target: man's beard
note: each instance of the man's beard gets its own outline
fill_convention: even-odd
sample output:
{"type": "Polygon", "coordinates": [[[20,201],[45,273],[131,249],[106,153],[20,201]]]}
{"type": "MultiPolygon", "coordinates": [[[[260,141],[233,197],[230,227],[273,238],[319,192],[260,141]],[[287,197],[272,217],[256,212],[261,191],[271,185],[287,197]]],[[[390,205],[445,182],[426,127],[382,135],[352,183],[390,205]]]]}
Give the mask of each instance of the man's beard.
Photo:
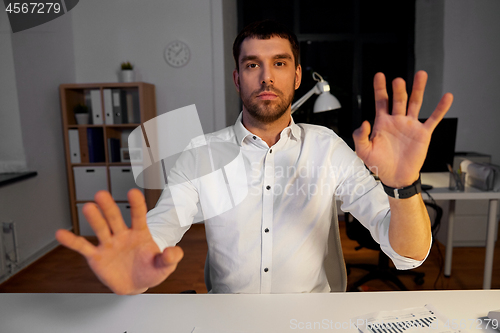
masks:
{"type": "Polygon", "coordinates": [[[262,123],[272,123],[284,115],[290,106],[293,99],[295,90],[292,87],[292,92],[289,96],[285,96],[283,92],[275,88],[271,85],[266,85],[247,96],[240,90],[240,96],[245,107],[249,114],[255,119],[262,123]],[[261,93],[267,91],[277,95],[277,100],[260,100],[256,97],[261,93]]]}

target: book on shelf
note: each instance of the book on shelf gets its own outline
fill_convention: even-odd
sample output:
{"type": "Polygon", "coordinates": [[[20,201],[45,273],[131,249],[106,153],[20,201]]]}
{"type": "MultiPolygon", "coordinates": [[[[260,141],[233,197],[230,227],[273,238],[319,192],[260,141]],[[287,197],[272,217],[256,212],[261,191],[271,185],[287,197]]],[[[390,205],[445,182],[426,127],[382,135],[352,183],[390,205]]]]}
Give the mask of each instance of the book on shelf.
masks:
{"type": "Polygon", "coordinates": [[[120,139],[114,138],[108,138],[108,160],[112,163],[119,162],[121,161],[120,156],[120,139]]]}
{"type": "Polygon", "coordinates": [[[114,124],[113,108],[112,91],[111,89],[103,89],[104,106],[105,122],[108,125],[114,124]]]}
{"type": "Polygon", "coordinates": [[[102,125],[103,123],[102,113],[101,100],[101,94],[100,90],[96,89],[90,91],[92,111],[91,110],[92,118],[92,123],[95,125],[102,125]]]}
{"type": "Polygon", "coordinates": [[[69,141],[70,157],[70,162],[74,164],[83,163],[89,163],[87,136],[85,129],[69,129],[68,132],[69,141]]]}
{"type": "Polygon", "coordinates": [[[113,100],[113,123],[116,124],[122,124],[122,106],[121,108],[122,103],[121,94],[121,90],[119,89],[114,89],[112,90],[113,100]]]}
{"type": "Polygon", "coordinates": [[[134,90],[127,91],[126,99],[127,103],[127,123],[140,123],[140,111],[139,98],[139,94],[138,90],[134,89],[134,90]]]}
{"type": "Polygon", "coordinates": [[[104,137],[102,128],[87,128],[87,139],[89,155],[89,162],[94,163],[105,162],[104,141],[104,137]]]}
{"type": "Polygon", "coordinates": [[[69,145],[70,155],[70,159],[71,163],[81,163],[80,146],[79,138],[78,129],[69,129],[68,131],[69,145]]]}
{"type": "Polygon", "coordinates": [[[84,100],[85,100],[84,104],[88,107],[88,111],[91,116],[92,114],[92,106],[91,95],[90,90],[84,90],[84,100]]]}
{"type": "Polygon", "coordinates": [[[134,123],[134,119],[133,108],[134,108],[133,103],[133,97],[131,93],[129,92],[127,92],[126,97],[127,105],[126,103],[127,109],[127,123],[134,123]]]}
{"type": "Polygon", "coordinates": [[[140,123],[140,114],[139,93],[137,89],[120,89],[120,98],[121,124],[133,124],[140,123]]]}
{"type": "Polygon", "coordinates": [[[133,121],[131,121],[131,123],[135,123],[137,124],[141,122],[140,112],[140,108],[139,93],[138,89],[135,89],[131,91],[132,99],[132,105],[133,109],[132,113],[133,117],[133,121]]]}
{"type": "Polygon", "coordinates": [[[129,122],[128,119],[128,110],[127,91],[123,89],[120,90],[121,106],[121,122],[122,124],[126,124],[129,122]]]}

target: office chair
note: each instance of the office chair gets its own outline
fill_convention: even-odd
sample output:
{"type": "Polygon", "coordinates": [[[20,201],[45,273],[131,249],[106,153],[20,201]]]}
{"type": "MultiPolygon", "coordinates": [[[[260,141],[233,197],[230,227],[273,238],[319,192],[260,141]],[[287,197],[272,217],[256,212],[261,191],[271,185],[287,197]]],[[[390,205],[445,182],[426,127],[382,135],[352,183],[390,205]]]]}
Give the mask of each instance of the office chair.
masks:
{"type": "Polygon", "coordinates": [[[208,250],[207,253],[204,269],[204,279],[208,294],[212,289],[212,287],[210,275],[210,270],[209,257],[208,250]]]}
{"type": "Polygon", "coordinates": [[[359,250],[362,248],[367,248],[372,250],[379,251],[378,265],[368,264],[347,264],[347,271],[349,275],[352,268],[360,268],[369,272],[351,286],[350,291],[358,291],[359,287],[369,281],[379,279],[385,281],[383,282],[389,281],[395,284],[400,290],[407,291],[408,289],[401,281],[398,277],[398,275],[413,275],[415,276],[414,280],[417,285],[423,284],[424,280],[423,281],[424,274],[417,272],[405,270],[398,270],[395,268],[389,266],[389,257],[380,249],[380,245],[373,239],[370,233],[359,221],[354,218],[351,222],[349,220],[350,214],[346,213],[345,215],[346,227],[346,233],[349,239],[357,241],[359,245],[354,250],[359,250]]]}
{"type": "Polygon", "coordinates": [[[414,280],[417,285],[423,284],[424,273],[405,270],[398,270],[395,268],[389,266],[389,257],[380,249],[380,245],[373,239],[369,231],[357,220],[354,217],[352,221],[349,221],[350,214],[346,213],[345,215],[346,227],[346,233],[349,239],[357,241],[359,245],[354,250],[359,250],[362,248],[367,248],[372,250],[379,251],[378,265],[370,264],[351,264],[347,263],[347,274],[349,275],[352,268],[358,268],[368,271],[368,273],[350,287],[350,291],[358,291],[359,287],[369,281],[379,279],[385,282],[389,281],[396,285],[400,290],[407,291],[408,289],[401,281],[398,277],[398,275],[413,275],[415,276],[414,280]]]}
{"type": "Polygon", "coordinates": [[[331,292],[345,292],[347,287],[347,274],[346,265],[344,259],[340,237],[338,222],[337,205],[334,197],[332,205],[332,211],[331,222],[327,245],[327,254],[324,261],[323,267],[324,267],[328,282],[330,286],[331,292]]]}
{"type": "MultiPolygon", "coordinates": [[[[347,264],[347,273],[349,276],[351,268],[360,268],[369,272],[350,287],[350,291],[357,291],[360,286],[371,280],[379,279],[385,282],[389,281],[396,285],[400,290],[407,291],[408,289],[397,276],[403,275],[410,275],[414,276],[414,282],[418,285],[423,285],[425,273],[416,272],[411,270],[399,270],[389,266],[389,258],[380,248],[379,244],[373,240],[369,231],[358,221],[353,216],[353,221],[349,223],[349,218],[350,214],[345,213],[346,228],[346,232],[349,239],[357,241],[359,245],[356,249],[366,248],[379,251],[378,265],[368,264],[347,264]]],[[[433,232],[439,224],[442,214],[442,209],[434,203],[425,202],[426,206],[436,211],[436,216],[432,225],[433,232]]]]}
{"type": "MultiPolygon", "coordinates": [[[[204,269],[204,279],[208,294],[211,291],[212,287],[210,277],[210,273],[209,258],[208,251],[207,254],[204,269]]],[[[194,290],[185,290],[180,292],[182,294],[195,294],[198,293],[194,290]]]]}

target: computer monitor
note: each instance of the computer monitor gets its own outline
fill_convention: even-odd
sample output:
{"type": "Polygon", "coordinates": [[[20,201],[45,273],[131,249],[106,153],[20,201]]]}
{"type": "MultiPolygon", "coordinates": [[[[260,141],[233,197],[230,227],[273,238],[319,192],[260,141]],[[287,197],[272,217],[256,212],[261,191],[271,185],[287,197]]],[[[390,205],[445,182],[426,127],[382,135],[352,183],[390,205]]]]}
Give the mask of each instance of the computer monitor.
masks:
{"type": "MultiPolygon", "coordinates": [[[[444,118],[436,127],[432,135],[431,140],[425,161],[423,166],[420,172],[444,172],[449,171],[447,165],[448,164],[452,166],[454,158],[458,118],[444,118]]],[[[427,119],[418,119],[423,123],[427,119]]]]}

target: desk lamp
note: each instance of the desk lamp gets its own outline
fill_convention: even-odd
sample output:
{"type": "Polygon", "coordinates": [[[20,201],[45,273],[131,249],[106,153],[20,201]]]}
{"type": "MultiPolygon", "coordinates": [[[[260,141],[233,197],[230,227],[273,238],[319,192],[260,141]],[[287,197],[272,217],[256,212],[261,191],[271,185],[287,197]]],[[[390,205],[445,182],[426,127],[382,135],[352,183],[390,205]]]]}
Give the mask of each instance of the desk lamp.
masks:
{"type": "Polygon", "coordinates": [[[292,114],[305,102],[309,99],[312,95],[317,94],[319,95],[314,104],[313,112],[317,113],[337,109],[341,107],[341,106],[337,98],[330,93],[330,87],[327,81],[326,81],[316,72],[312,72],[313,79],[318,82],[313,88],[293,104],[291,108],[291,112],[292,114]]]}

